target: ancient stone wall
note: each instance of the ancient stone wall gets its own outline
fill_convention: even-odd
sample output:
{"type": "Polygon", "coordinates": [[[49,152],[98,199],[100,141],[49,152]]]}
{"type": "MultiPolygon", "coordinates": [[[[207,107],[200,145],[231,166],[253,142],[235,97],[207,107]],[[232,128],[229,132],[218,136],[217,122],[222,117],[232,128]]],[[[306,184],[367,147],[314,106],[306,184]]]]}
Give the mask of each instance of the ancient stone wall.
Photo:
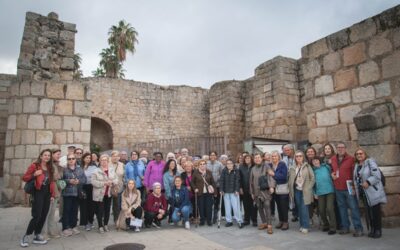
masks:
{"type": "MultiPolygon", "coordinates": [[[[92,117],[100,118],[111,125],[113,132],[113,142],[114,148],[126,148],[130,149],[133,144],[164,139],[195,137],[209,136],[209,109],[208,90],[200,88],[196,88],[185,86],[168,86],[166,87],[148,83],[125,80],[98,78],[88,78],[81,81],[90,87],[89,92],[92,100],[91,113],[92,117]]],[[[96,137],[95,133],[92,137],[96,137]]]]}

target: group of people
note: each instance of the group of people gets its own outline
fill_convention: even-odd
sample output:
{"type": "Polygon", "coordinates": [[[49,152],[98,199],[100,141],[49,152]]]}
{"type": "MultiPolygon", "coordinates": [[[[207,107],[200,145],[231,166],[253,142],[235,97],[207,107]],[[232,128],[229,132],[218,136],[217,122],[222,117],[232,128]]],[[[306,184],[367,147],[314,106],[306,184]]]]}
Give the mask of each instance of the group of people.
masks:
{"type": "Polygon", "coordinates": [[[161,223],[166,217],[170,225],[182,224],[188,230],[193,223],[200,226],[220,224],[222,217],[226,221],[225,226],[230,227],[235,222],[240,229],[249,224],[273,235],[273,219],[277,210],[279,221],[275,228],[282,230],[289,230],[288,215],[292,210],[292,221],[300,221],[300,232],[308,233],[314,212],[320,217],[320,229],[332,235],[339,229],[339,234],[348,234],[350,227],[348,209],[351,209],[351,220],[355,230],[353,235],[356,237],[364,235],[359,209],[360,200],[366,209],[370,231],[368,236],[374,238],[382,237],[380,204],[386,202],[382,175],[374,159],[369,157],[363,149],[357,149],[354,157],[348,154],[344,143],[338,143],[335,148],[332,144],[326,143],[319,154],[311,145],[304,151],[295,150],[292,144],[284,145],[281,152],[259,153],[251,154],[245,152],[238,155],[236,161],[225,155],[218,156],[216,151],[201,157],[192,157],[186,148],[176,153],[168,153],[165,161],[162,152],[155,152],[149,161],[147,151],[132,151],[129,160],[127,152],[112,151],[111,155],[86,152],[73,146],[68,147],[68,154],[62,157],[59,149],[46,149],[41,152],[37,160],[29,166],[23,178],[27,185],[33,182],[34,190],[32,196],[32,218],[20,243],[23,248],[29,246],[30,235],[34,234],[32,243],[37,244],[46,244],[49,239],[80,234],[78,224],[87,231],[94,230],[94,220],[96,216],[98,232],[102,234],[109,231],[109,221],[112,209],[113,219],[117,230],[131,230],[139,233],[142,227],[161,227],[161,223]],[[58,231],[57,222],[62,222],[62,232],[58,231]],[[59,221],[55,216],[59,207],[59,221]],[[262,223],[257,222],[258,213],[262,223]],[[242,205],[244,210],[244,218],[242,218],[242,205]]]}

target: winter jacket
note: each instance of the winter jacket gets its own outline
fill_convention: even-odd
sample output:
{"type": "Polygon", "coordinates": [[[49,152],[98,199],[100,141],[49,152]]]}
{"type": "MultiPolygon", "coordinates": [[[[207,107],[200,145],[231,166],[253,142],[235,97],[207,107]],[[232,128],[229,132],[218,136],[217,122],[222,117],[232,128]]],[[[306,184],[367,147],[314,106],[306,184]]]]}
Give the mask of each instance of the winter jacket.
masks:
{"type": "Polygon", "coordinates": [[[174,185],[174,180],[175,176],[178,176],[179,176],[178,172],[176,172],[176,175],[174,176],[170,175],[170,172],[168,171],[163,174],[163,183],[165,191],[165,194],[168,201],[171,197],[171,191],[174,185]]]}
{"type": "Polygon", "coordinates": [[[67,185],[66,186],[61,194],[65,197],[70,197],[70,196],[74,197],[78,197],[79,193],[79,190],[81,190],[81,186],[85,184],[86,184],[86,177],[82,168],[77,166],[76,165],[74,170],[73,170],[68,166],[64,169],[63,174],[63,180],[65,180],[67,185]],[[76,179],[80,180],[78,185],[74,185],[70,183],[71,178],[72,179],[76,179]]]}
{"type": "Polygon", "coordinates": [[[334,193],[334,188],[332,179],[331,174],[331,169],[329,165],[325,163],[323,163],[318,167],[313,167],[314,177],[315,175],[315,180],[314,193],[319,196],[322,195],[331,194],[329,193],[334,193]]]}
{"type": "Polygon", "coordinates": [[[171,191],[171,203],[172,209],[177,208],[181,210],[184,206],[190,206],[191,204],[190,200],[189,195],[188,189],[184,186],[182,185],[180,189],[176,189],[175,186],[171,191]]]}
{"type": "MultiPolygon", "coordinates": [[[[40,164],[34,163],[32,163],[28,168],[24,175],[22,179],[23,179],[24,182],[28,182],[32,180],[33,178],[36,178],[35,183],[35,188],[36,190],[40,190],[44,181],[46,177],[44,172],[42,172],[42,174],[35,177],[34,177],[34,173],[36,170],[40,170],[42,169],[40,164]]],[[[54,183],[52,176],[49,181],[51,197],[55,197],[56,196],[56,192],[55,191],[56,187],[55,182],[54,183]]]]}
{"type": "MultiPolygon", "coordinates": [[[[196,194],[199,196],[200,196],[204,193],[208,193],[207,185],[205,183],[203,179],[202,175],[199,170],[195,170],[193,174],[192,183],[192,188],[194,192],[196,188],[197,189],[200,191],[196,194]],[[206,192],[203,191],[205,190],[206,192]]],[[[212,185],[214,189],[214,193],[213,194],[217,191],[213,176],[212,175],[211,171],[207,170],[206,171],[205,176],[204,178],[208,184],[208,185],[212,185]]]]}
{"type": "Polygon", "coordinates": [[[346,153],[341,163],[342,164],[339,164],[338,155],[336,155],[331,158],[332,172],[333,173],[339,173],[339,178],[337,178],[334,182],[334,186],[336,190],[338,190],[342,191],[347,190],[347,186],[346,181],[349,180],[353,180],[354,166],[354,158],[346,153]]]}
{"type": "Polygon", "coordinates": [[[99,202],[103,201],[104,196],[106,196],[110,197],[111,195],[110,190],[111,192],[111,185],[108,189],[108,193],[107,194],[105,193],[107,188],[105,185],[106,182],[110,180],[114,185],[118,185],[118,179],[115,170],[112,166],[109,166],[108,171],[108,177],[101,167],[99,167],[95,173],[92,176],[93,196],[93,201],[95,201],[99,202]]]}
{"type": "Polygon", "coordinates": [[[217,161],[211,162],[212,161],[208,161],[207,164],[207,168],[210,172],[211,171],[214,181],[217,187],[219,187],[219,182],[222,171],[224,168],[224,167],[221,162],[217,161]]]}
{"type": "Polygon", "coordinates": [[[165,197],[162,193],[160,197],[156,197],[153,193],[151,193],[147,196],[145,204],[145,211],[147,212],[151,212],[157,214],[158,214],[159,209],[161,209],[165,211],[167,210],[167,202],[165,197]]]}
{"type": "Polygon", "coordinates": [[[259,198],[271,200],[270,199],[272,198],[270,191],[268,190],[261,191],[259,185],[259,177],[263,175],[268,175],[268,182],[268,186],[271,188],[275,188],[276,184],[274,178],[267,173],[269,166],[267,165],[255,165],[252,169],[250,175],[250,194],[254,196],[256,198],[261,197],[259,198]]]}
{"type": "Polygon", "coordinates": [[[226,168],[223,169],[220,179],[220,191],[226,193],[232,193],[239,192],[240,188],[240,177],[239,170],[235,167],[230,171],[226,168]]]}
{"type": "MultiPolygon", "coordinates": [[[[140,191],[137,190],[136,193],[133,193],[132,201],[129,200],[129,197],[124,196],[125,192],[124,190],[121,196],[121,210],[118,219],[116,223],[116,228],[125,230],[127,228],[126,225],[126,219],[131,217],[131,210],[140,207],[141,203],[141,196],[140,191]]],[[[138,219],[142,219],[142,216],[139,218],[138,219]]]]}
{"type": "Polygon", "coordinates": [[[142,179],[143,177],[144,179],[145,167],[142,161],[140,160],[132,160],[128,162],[125,167],[125,183],[126,183],[131,179],[135,180],[136,186],[136,188],[140,188],[143,186],[142,179]]]}
{"type": "MultiPolygon", "coordinates": [[[[313,189],[315,182],[315,178],[314,173],[311,167],[308,163],[304,163],[300,168],[300,174],[304,179],[303,185],[302,188],[304,204],[308,205],[312,203],[314,198],[313,195],[313,189]]],[[[289,169],[289,195],[292,201],[294,201],[294,193],[296,186],[295,188],[296,182],[295,184],[296,176],[296,167],[294,166],[289,169]]]]}
{"type": "Polygon", "coordinates": [[[273,170],[275,175],[273,177],[276,182],[276,184],[284,184],[288,182],[288,167],[284,161],[280,161],[275,170],[272,163],[269,163],[269,167],[273,170]]]}
{"type": "Polygon", "coordinates": [[[249,194],[250,192],[250,178],[251,168],[252,170],[253,166],[248,166],[244,164],[242,164],[239,166],[240,182],[240,188],[242,188],[244,194],[249,194]]]}
{"type": "Polygon", "coordinates": [[[356,185],[356,194],[358,199],[360,199],[360,190],[363,190],[365,196],[369,206],[371,207],[376,205],[380,203],[387,203],[387,199],[381,179],[382,177],[376,162],[373,158],[367,158],[361,166],[357,163],[354,169],[353,180],[356,185]],[[369,187],[366,189],[358,186],[364,182],[369,182],[369,187]]]}
{"type": "Polygon", "coordinates": [[[163,179],[163,171],[165,164],[164,160],[157,163],[154,159],[148,163],[148,164],[145,171],[144,179],[144,183],[145,187],[149,190],[152,190],[153,187],[152,187],[155,182],[159,182],[161,185],[162,190],[164,190],[163,179]]]}

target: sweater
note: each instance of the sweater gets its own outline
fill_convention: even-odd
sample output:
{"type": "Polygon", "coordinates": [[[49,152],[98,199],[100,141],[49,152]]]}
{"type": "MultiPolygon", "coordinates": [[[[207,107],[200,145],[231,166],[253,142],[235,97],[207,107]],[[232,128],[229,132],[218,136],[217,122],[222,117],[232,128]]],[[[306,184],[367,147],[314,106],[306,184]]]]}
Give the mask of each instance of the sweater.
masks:
{"type": "Polygon", "coordinates": [[[339,163],[338,156],[336,155],[331,158],[332,168],[332,173],[337,173],[339,174],[339,178],[337,178],[334,182],[334,186],[336,190],[338,190],[342,191],[347,190],[347,186],[346,181],[349,180],[353,180],[354,164],[354,158],[346,153],[340,165],[339,163]]]}
{"type": "Polygon", "coordinates": [[[159,182],[161,185],[162,190],[164,190],[163,179],[163,171],[165,164],[164,160],[157,163],[155,160],[151,160],[147,166],[144,177],[144,184],[145,186],[148,190],[152,190],[152,187],[155,182],[159,182]]]}
{"type": "Polygon", "coordinates": [[[227,168],[223,169],[220,179],[220,191],[226,193],[232,193],[239,192],[240,188],[240,177],[239,170],[237,170],[235,166],[230,172],[227,168]]]}
{"type": "Polygon", "coordinates": [[[324,195],[332,193],[334,193],[334,189],[333,182],[331,176],[331,170],[330,166],[325,163],[323,163],[318,167],[313,167],[313,169],[315,177],[315,182],[314,191],[316,195],[321,196],[319,195],[324,195]]]}
{"type": "Polygon", "coordinates": [[[126,183],[131,179],[135,180],[136,186],[136,188],[140,188],[143,186],[142,179],[143,178],[144,178],[145,171],[145,167],[142,161],[140,160],[132,160],[128,162],[125,167],[125,176],[124,178],[126,183]]]}
{"type": "Polygon", "coordinates": [[[167,210],[167,202],[165,197],[163,193],[160,197],[156,197],[153,193],[151,193],[147,196],[146,200],[145,207],[144,206],[145,211],[154,213],[158,214],[159,210],[160,209],[167,210]]]}

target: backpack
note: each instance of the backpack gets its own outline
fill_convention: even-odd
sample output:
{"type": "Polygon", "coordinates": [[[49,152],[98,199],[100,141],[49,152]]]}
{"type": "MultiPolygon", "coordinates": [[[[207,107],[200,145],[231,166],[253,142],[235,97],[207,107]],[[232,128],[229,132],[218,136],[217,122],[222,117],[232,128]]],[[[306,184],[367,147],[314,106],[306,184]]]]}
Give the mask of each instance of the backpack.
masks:
{"type": "MultiPolygon", "coordinates": [[[[386,182],[385,177],[383,173],[379,167],[377,167],[380,173],[381,177],[380,179],[382,183],[383,187],[385,187],[386,182]]],[[[368,166],[371,172],[371,168],[368,160],[368,166]]]]}

